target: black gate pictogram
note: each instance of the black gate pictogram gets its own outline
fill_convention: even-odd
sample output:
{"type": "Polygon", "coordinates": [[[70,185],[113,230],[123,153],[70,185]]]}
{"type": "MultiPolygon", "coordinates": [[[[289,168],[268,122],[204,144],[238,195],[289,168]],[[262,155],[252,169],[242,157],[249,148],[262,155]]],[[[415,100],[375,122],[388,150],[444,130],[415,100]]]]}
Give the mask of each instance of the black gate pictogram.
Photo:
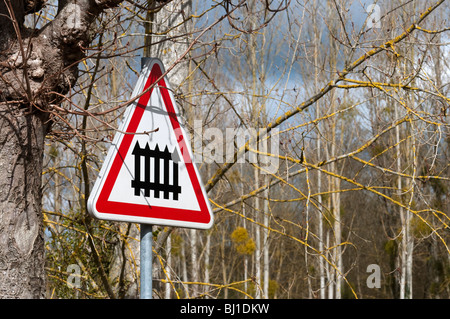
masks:
{"type": "Polygon", "coordinates": [[[173,193],[173,200],[178,200],[178,197],[181,192],[181,186],[179,186],[179,159],[177,150],[174,148],[173,152],[169,152],[167,145],[162,152],[157,144],[153,150],[151,150],[147,142],[145,148],[141,148],[137,140],[132,153],[134,155],[135,165],[134,179],[131,183],[135,196],[139,196],[142,195],[142,190],[145,197],[150,197],[150,190],[154,190],[154,198],[160,198],[160,192],[163,192],[164,199],[169,199],[169,194],[173,193]],[[144,158],[144,174],[142,180],[141,171],[141,158],[144,158]],[[172,183],[170,183],[170,164],[172,164],[173,171],[172,178],[172,183]],[[154,159],[153,171],[151,171],[151,158],[154,159]],[[161,177],[161,161],[163,164],[163,174],[161,177]],[[153,175],[153,181],[150,180],[153,175]]]}

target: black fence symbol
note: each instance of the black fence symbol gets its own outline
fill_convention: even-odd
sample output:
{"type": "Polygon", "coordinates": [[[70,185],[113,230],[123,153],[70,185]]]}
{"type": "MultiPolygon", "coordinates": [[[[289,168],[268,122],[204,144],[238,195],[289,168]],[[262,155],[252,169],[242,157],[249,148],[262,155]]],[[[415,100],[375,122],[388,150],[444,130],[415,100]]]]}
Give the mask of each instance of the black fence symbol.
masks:
{"type": "Polygon", "coordinates": [[[137,141],[132,152],[135,160],[135,178],[131,183],[135,196],[140,196],[142,193],[142,189],[145,197],[150,197],[150,190],[154,190],[154,198],[160,198],[160,192],[163,192],[164,199],[169,199],[169,193],[173,193],[173,200],[178,200],[178,196],[181,192],[181,186],[179,186],[179,159],[177,150],[174,148],[173,152],[169,152],[167,145],[162,152],[157,144],[153,150],[151,150],[147,142],[145,148],[141,148],[138,141],[137,141]],[[144,158],[144,170],[143,181],[141,174],[141,158],[144,158]],[[173,171],[172,178],[172,183],[170,183],[170,161],[172,164],[173,171]],[[153,173],[151,170],[151,158],[154,158],[153,173]],[[161,161],[163,164],[163,176],[160,176],[161,172],[161,161]],[[153,177],[153,181],[151,181],[151,177],[153,177]]]}

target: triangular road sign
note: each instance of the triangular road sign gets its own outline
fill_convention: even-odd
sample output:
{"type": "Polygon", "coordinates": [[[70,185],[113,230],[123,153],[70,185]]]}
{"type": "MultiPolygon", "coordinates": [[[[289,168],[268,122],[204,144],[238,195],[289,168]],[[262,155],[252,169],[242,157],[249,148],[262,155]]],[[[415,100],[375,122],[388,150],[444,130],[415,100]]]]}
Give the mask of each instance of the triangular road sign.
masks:
{"type": "Polygon", "coordinates": [[[165,71],[162,62],[157,59],[145,59],[140,77],[133,93],[134,103],[128,107],[123,120],[109,150],[88,201],[88,211],[96,218],[109,220],[204,229],[210,228],[213,223],[213,215],[200,176],[194,163],[189,141],[178,119],[178,111],[166,77],[162,77],[165,71]]]}

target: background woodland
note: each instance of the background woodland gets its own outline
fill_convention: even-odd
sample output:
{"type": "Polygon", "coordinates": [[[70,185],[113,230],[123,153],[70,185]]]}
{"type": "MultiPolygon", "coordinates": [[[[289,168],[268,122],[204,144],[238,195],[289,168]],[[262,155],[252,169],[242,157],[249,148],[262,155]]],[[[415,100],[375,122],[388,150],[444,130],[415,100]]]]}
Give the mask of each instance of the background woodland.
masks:
{"type": "MultiPolygon", "coordinates": [[[[126,1],[100,14],[91,28],[93,40],[78,63],[79,79],[63,98],[59,107],[50,111],[53,125],[46,136],[42,180],[42,206],[44,225],[47,286],[47,298],[139,298],[139,225],[96,220],[87,217],[86,202],[140,72],[141,56],[157,57],[163,60],[187,131],[194,137],[199,122],[202,129],[202,162],[198,164],[215,216],[214,227],[206,231],[154,226],[154,298],[450,298],[449,200],[450,175],[449,76],[449,1],[428,0],[370,1],[333,0],[239,1],[137,1],[126,1]],[[214,139],[213,132],[225,134],[227,128],[266,128],[277,136],[277,152],[256,150],[246,143],[245,163],[226,163],[208,147],[214,139]],[[377,264],[381,270],[381,288],[369,288],[367,266],[377,264]],[[72,287],[67,285],[73,263],[81,268],[80,286],[72,287]],[[277,160],[279,165],[276,173],[268,172],[260,163],[265,159],[277,160]],[[248,159],[255,155],[261,160],[255,163],[248,159]]],[[[49,0],[42,9],[25,17],[28,28],[40,28],[57,15],[58,2],[49,0]]]]}

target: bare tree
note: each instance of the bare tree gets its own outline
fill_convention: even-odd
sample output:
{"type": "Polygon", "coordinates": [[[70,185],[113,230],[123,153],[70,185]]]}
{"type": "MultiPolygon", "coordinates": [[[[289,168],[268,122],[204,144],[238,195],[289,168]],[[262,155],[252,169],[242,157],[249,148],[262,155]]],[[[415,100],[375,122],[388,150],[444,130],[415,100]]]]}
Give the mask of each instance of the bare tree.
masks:
{"type": "Polygon", "coordinates": [[[94,20],[105,10],[122,2],[117,0],[79,1],[59,1],[57,16],[38,30],[24,27],[25,16],[40,10],[47,1],[19,1],[1,0],[0,5],[0,25],[3,31],[0,37],[1,54],[0,59],[2,76],[0,81],[1,99],[1,125],[3,138],[1,144],[0,161],[5,166],[2,172],[2,187],[4,191],[1,199],[2,229],[2,238],[0,247],[2,263],[2,295],[12,297],[41,297],[45,296],[44,244],[41,210],[41,180],[44,139],[59,111],[58,107],[63,97],[74,85],[78,77],[78,63],[86,54],[86,50],[92,39],[92,28],[94,20]]]}

